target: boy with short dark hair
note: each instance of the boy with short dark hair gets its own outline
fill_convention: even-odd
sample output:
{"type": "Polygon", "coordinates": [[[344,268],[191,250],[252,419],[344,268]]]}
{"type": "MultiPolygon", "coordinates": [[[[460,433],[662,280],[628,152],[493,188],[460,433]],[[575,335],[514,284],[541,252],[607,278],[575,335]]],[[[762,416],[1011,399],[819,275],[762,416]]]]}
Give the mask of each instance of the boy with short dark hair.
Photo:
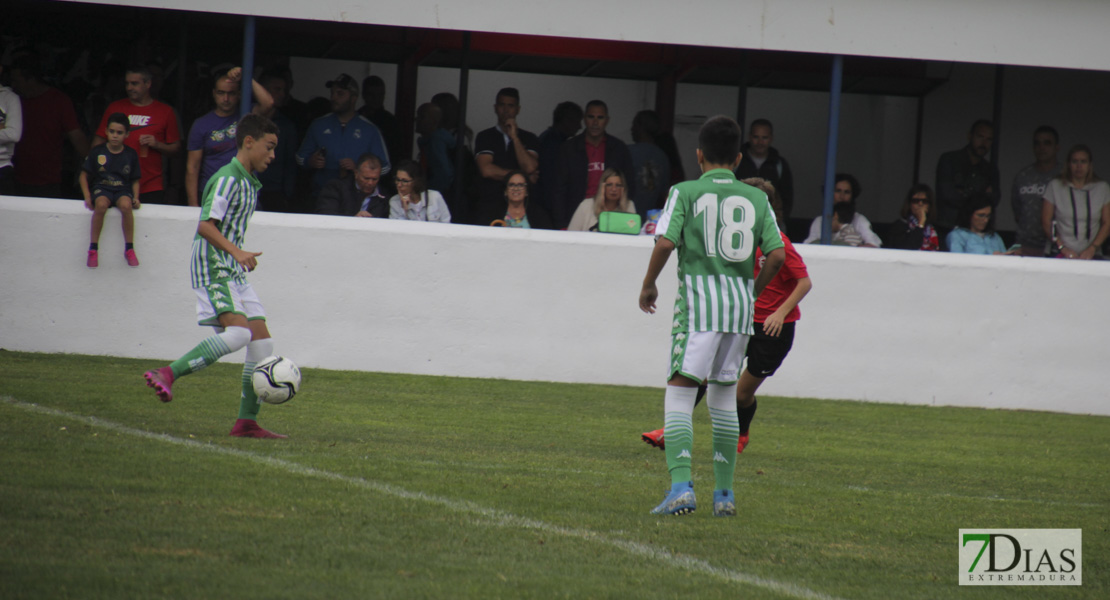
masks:
{"type": "Polygon", "coordinates": [[[260,406],[250,378],[258,361],[273,354],[273,345],[262,304],[246,278],[246,273],[253,270],[261,253],[242,250],[247,226],[257,204],[257,197],[261,184],[253,173],[264,171],[274,158],[278,128],[269,118],[249,113],[238,122],[236,135],[237,155],[210,178],[204,190],[200,220],[192,249],[191,278],[197,301],[198,325],[215,327],[217,333],[171,364],[144,374],[148,386],[153,388],[161,401],[168,402],[173,398],[171,386],[176,379],[203,369],[223,356],[247,347],[243,371],[239,417],[229,435],[238,437],[277,438],[287,437],[261,428],[256,421],[260,406]]]}
{"type": "Polygon", "coordinates": [[[107,143],[93,147],[86,159],[79,177],[86,207],[93,212],[87,263],[88,268],[98,268],[98,243],[107,210],[113,205],[121,211],[126,263],[133,268],[140,265],[133,247],[134,229],[134,220],[132,211],[140,208],[140,189],[141,177],[138,153],[123,143],[130,131],[130,124],[127,115],[117,112],[108,116],[106,127],[107,143]]]}
{"type": "Polygon", "coordinates": [[[708,381],[707,403],[713,423],[714,473],[715,479],[714,516],[735,516],[736,504],[732,489],[739,432],[735,390],[748,338],[753,333],[753,302],[784,264],[784,247],[766,193],[738,181],[733,172],[740,160],[740,126],[732,119],[719,115],[708,120],[700,130],[697,158],[703,173],[699,179],[673,185],[656,229],[657,238],[638,303],[642,311],[653,314],[658,293],[655,282],[671,254],[677,247],[679,283],[674,312],[668,383],[665,396],[665,449],[672,486],[663,502],[652,510],[652,514],[682,515],[696,510],[691,471],[693,440],[692,413],[699,384],[708,381]],[[755,250],[758,246],[767,259],[758,276],[753,278],[755,250]]]}

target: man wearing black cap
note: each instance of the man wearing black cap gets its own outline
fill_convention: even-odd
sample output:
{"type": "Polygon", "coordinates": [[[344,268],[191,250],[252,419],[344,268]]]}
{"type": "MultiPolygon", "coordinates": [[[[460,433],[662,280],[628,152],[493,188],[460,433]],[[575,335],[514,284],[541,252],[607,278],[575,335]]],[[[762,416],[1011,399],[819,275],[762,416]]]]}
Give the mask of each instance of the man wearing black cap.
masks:
{"type": "Polygon", "coordinates": [[[374,124],[356,112],[360,86],[354,78],[344,73],[326,84],[331,92],[330,96],[332,112],[313,121],[296,156],[297,165],[314,171],[312,182],[312,193],[315,197],[326,183],[336,178],[348,176],[355,170],[355,158],[370,152],[381,159],[383,176],[391,171],[390,160],[380,131],[374,124]]]}

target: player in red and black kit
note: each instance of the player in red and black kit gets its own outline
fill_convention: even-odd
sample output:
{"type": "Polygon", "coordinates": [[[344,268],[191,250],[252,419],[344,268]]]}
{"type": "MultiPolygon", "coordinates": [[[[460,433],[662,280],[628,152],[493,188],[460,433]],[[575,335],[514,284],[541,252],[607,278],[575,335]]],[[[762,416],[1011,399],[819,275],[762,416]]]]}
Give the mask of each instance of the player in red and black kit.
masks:
{"type": "MultiPolygon", "coordinates": [[[[741,373],[737,388],[737,405],[740,434],[737,451],[741,454],[749,440],[749,428],[757,408],[755,393],[764,380],[775,373],[792,347],[796,322],[800,317],[798,305],[812,287],[805,263],[780,228],[780,234],[785,245],[786,259],[781,269],[756,300],[754,315],[754,333],[748,341],[745,369],[741,373]]],[[[753,178],[742,181],[762,190],[770,197],[777,216],[781,214],[781,203],[773,187],[763,179],[753,178]]],[[[642,433],[643,441],[662,450],[665,446],[664,429],[642,433]]],[[[763,263],[763,257],[758,248],[753,276],[757,276],[763,263]]],[[[699,391],[698,402],[706,391],[703,387],[699,391]]]]}

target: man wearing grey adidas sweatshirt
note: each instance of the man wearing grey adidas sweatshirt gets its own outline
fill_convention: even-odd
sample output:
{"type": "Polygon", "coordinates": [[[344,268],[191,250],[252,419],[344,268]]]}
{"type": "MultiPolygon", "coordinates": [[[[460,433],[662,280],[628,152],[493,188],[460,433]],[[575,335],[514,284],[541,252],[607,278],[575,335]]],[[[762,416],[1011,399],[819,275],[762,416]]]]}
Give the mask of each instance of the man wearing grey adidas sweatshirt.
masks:
{"type": "MultiPolygon", "coordinates": [[[[22,131],[22,110],[20,97],[9,87],[0,86],[0,195],[11,195],[14,191],[14,171],[12,159],[16,143],[21,139],[22,131]]],[[[0,66],[0,75],[3,71],[2,65],[0,66]]]]}
{"type": "Polygon", "coordinates": [[[1044,256],[1046,251],[1046,240],[1041,218],[1045,189],[1051,179],[1059,174],[1059,167],[1057,159],[1058,139],[1058,132],[1050,126],[1042,125],[1035,130],[1033,138],[1034,163],[1023,168],[1016,175],[1013,181],[1011,193],[1011,200],[1017,226],[1016,243],[1021,246],[1020,254],[1024,256],[1044,256]]]}

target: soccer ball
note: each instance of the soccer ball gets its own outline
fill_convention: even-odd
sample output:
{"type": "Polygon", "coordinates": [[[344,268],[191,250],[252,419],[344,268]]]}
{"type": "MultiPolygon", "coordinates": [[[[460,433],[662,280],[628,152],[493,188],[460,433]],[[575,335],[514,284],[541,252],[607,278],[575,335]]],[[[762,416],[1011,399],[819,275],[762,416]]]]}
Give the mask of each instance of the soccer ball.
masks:
{"type": "Polygon", "coordinates": [[[288,358],[277,356],[270,356],[257,363],[252,376],[252,383],[256,394],[259,400],[272,404],[280,404],[292,399],[299,390],[301,382],[301,375],[298,367],[288,358]]]}

